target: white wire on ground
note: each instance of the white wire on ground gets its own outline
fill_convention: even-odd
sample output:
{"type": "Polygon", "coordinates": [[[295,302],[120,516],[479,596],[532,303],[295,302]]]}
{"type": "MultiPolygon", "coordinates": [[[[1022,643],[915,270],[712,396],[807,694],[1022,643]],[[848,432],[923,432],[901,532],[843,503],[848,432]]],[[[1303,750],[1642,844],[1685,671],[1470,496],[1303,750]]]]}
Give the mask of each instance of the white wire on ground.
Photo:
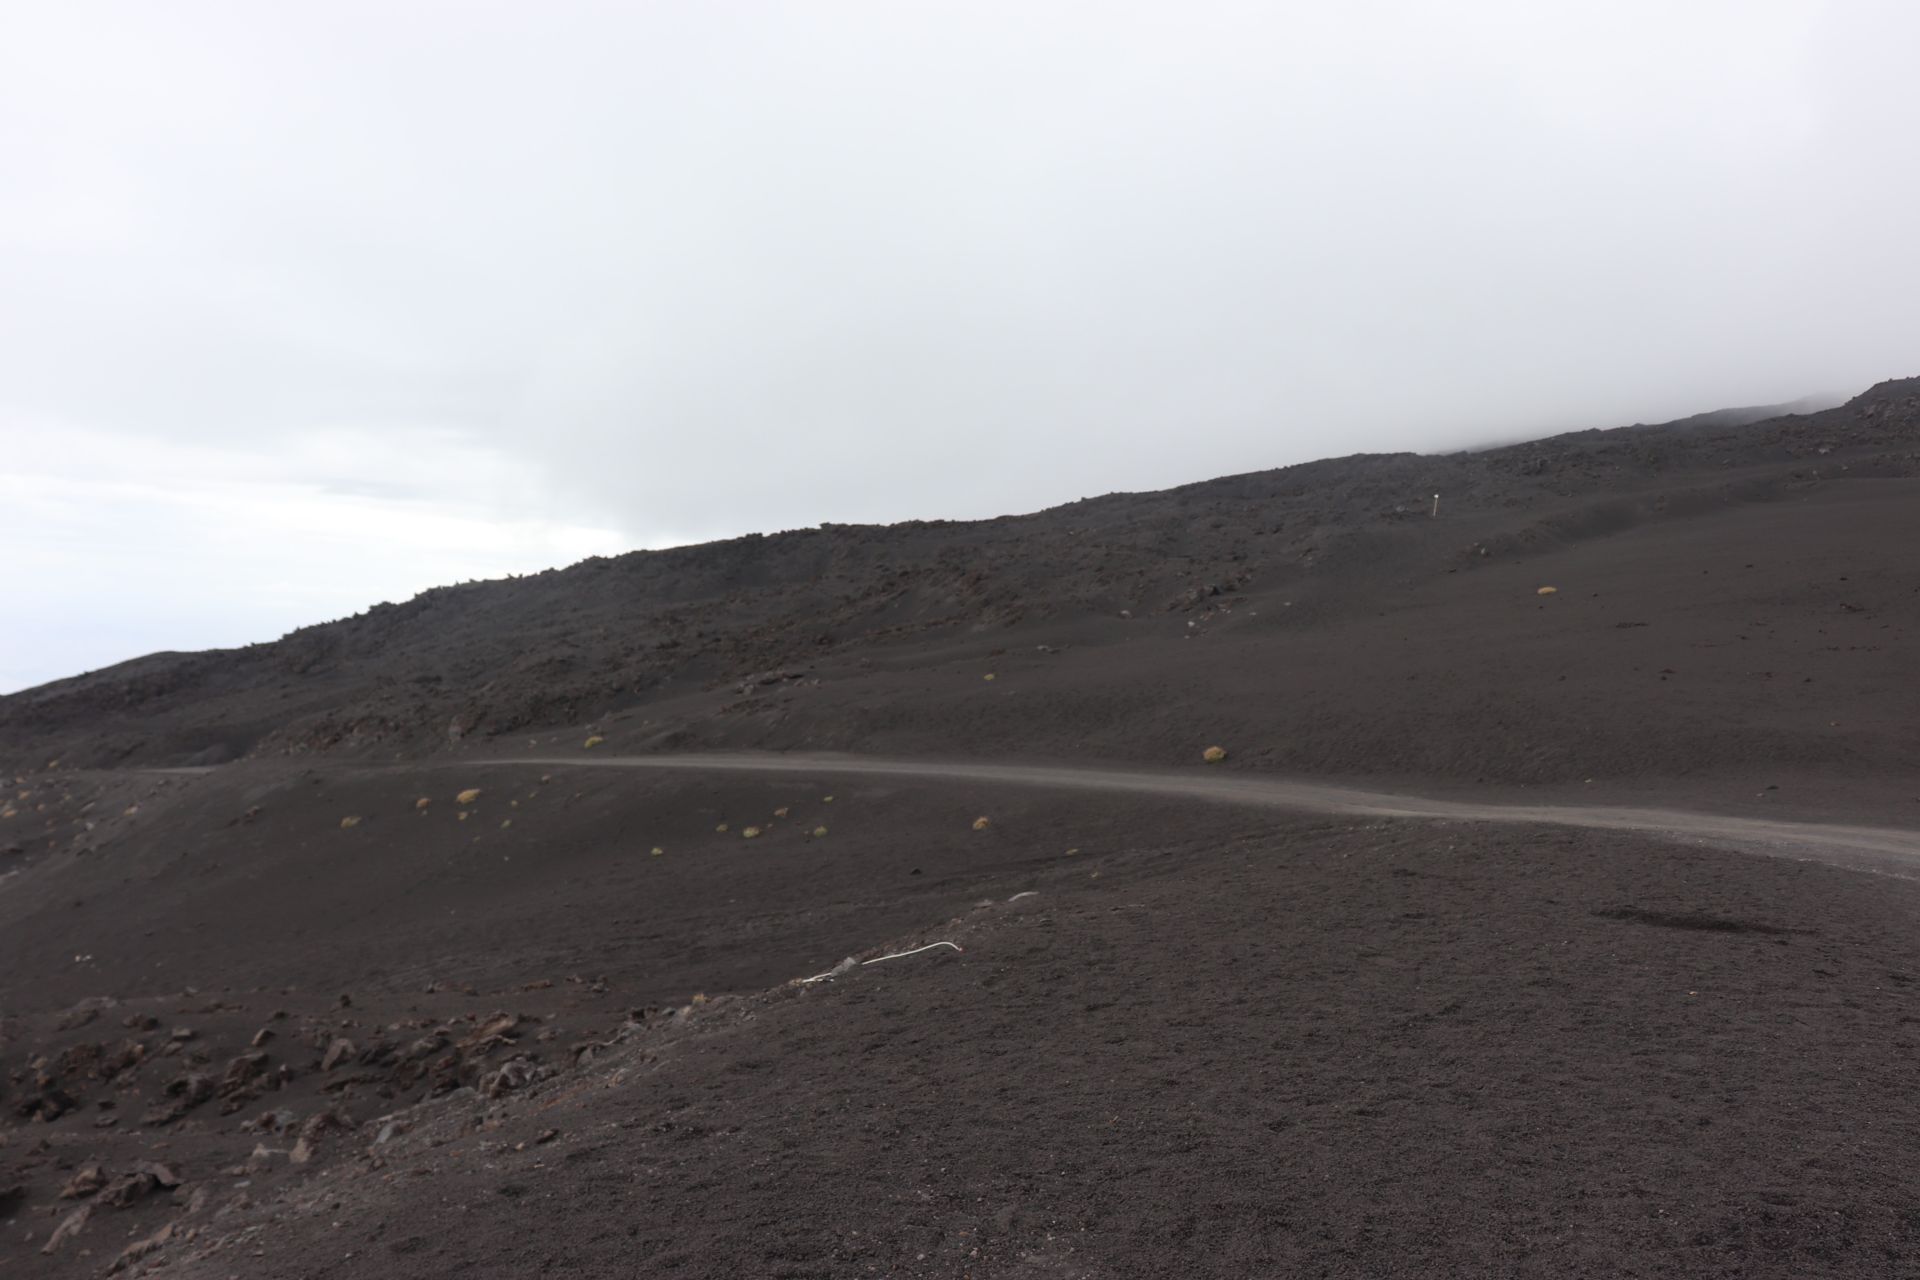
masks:
{"type": "Polygon", "coordinates": [[[959,945],[950,941],[940,941],[912,950],[880,956],[861,963],[868,965],[882,961],[910,956],[940,947],[948,947],[958,952],[964,951],[959,945]]]}
{"type": "MultiPolygon", "coordinates": [[[[963,948],[956,943],[943,940],[910,950],[877,957],[860,963],[860,967],[886,960],[907,957],[941,947],[948,947],[957,952],[963,952],[963,948]]],[[[799,980],[801,985],[811,984],[837,976],[857,967],[850,958],[833,969],[823,973],[799,980]]]]}

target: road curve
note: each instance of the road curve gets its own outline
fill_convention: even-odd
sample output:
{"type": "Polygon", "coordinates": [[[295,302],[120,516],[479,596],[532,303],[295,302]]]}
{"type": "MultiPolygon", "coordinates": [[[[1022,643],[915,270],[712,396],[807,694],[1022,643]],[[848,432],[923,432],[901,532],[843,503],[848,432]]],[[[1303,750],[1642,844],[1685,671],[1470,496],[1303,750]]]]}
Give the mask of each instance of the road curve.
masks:
{"type": "Polygon", "coordinates": [[[1908,878],[1920,878],[1920,831],[1817,823],[1801,823],[1652,808],[1562,805],[1523,805],[1444,800],[1276,778],[1221,772],[1161,772],[1115,768],[884,759],[832,754],[697,753],[678,755],[499,758],[485,763],[528,766],[861,776],[957,781],[1175,797],[1299,812],[1362,817],[1546,824],[1638,832],[1781,856],[1803,858],[1908,878]]]}

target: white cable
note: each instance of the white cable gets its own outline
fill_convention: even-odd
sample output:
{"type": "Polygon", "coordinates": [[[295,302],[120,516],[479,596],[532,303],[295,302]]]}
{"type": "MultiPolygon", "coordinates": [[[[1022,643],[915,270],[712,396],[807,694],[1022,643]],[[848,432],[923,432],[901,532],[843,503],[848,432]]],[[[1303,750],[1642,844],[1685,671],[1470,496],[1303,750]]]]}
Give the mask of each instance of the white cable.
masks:
{"type": "Polygon", "coordinates": [[[868,965],[885,960],[910,956],[942,946],[949,947],[958,952],[964,951],[958,944],[948,941],[940,941],[912,950],[880,956],[861,963],[868,965]]]}
{"type": "MultiPolygon", "coordinates": [[[[940,947],[949,947],[958,952],[963,952],[963,948],[950,941],[939,941],[916,949],[880,956],[860,963],[865,966],[882,961],[910,956],[940,947]]],[[[848,969],[848,963],[844,962],[833,970],[798,980],[802,986],[834,977],[848,969]]]]}

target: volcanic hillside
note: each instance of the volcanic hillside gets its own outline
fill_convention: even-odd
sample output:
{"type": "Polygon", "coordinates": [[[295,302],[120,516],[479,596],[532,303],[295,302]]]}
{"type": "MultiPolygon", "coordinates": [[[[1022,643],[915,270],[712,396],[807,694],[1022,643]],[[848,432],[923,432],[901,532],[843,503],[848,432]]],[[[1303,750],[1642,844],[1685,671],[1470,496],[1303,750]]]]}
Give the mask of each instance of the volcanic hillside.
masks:
{"type": "Polygon", "coordinates": [[[1663,426],[1591,431],[1469,454],[1354,456],[987,521],[829,527],[598,560],[525,578],[452,586],[240,650],[156,655],[0,699],[0,760],[25,767],[208,764],[245,756],[444,753],[584,724],[627,750],[708,745],[1091,756],[1146,762],[1185,760],[1203,739],[1232,736],[1261,763],[1295,772],[1405,776],[1479,783],[1689,776],[1766,766],[1842,777],[1901,773],[1920,753],[1914,682],[1901,676],[1899,647],[1920,614],[1920,580],[1896,547],[1920,545],[1920,379],[1884,383],[1834,410],[1745,421],[1763,410],[1722,411],[1663,426]]]}
{"type": "Polygon", "coordinates": [[[31,1277],[724,1277],[1111,1280],[1180,1276],[1905,1277],[1920,1274],[1920,706],[1920,379],[1803,416],[1737,411],[1458,455],[1347,458],[979,523],[825,528],[590,562],[530,578],[452,587],[240,651],[155,655],[0,700],[0,1275],[31,1277]]]}

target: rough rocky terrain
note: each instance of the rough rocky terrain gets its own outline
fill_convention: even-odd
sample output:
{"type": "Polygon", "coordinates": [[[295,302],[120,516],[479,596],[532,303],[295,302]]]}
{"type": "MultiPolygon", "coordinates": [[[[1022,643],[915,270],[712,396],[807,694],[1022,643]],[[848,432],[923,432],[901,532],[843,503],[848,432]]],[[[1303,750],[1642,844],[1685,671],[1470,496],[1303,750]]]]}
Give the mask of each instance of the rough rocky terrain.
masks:
{"type": "Polygon", "coordinates": [[[452,588],[237,652],[147,658],[0,700],[0,1274],[183,1276],[1908,1276],[1920,1270],[1920,1202],[1907,1167],[1920,1134],[1920,862],[1906,867],[1897,833],[1920,830],[1920,695],[1910,641],[1920,603],[1920,382],[1885,383],[1837,410],[1752,421],[1724,415],[1445,457],[1349,458],[984,523],[808,530],[452,588]],[[993,778],[590,768],[589,764],[692,750],[853,751],[863,756],[1311,781],[1432,797],[1441,819],[1296,813],[1175,786],[1098,791],[993,778]],[[1478,805],[1657,806],[1720,817],[1712,844],[1671,833],[1472,820],[1478,805]],[[1819,845],[1763,848],[1740,833],[1787,820],[1895,832],[1873,875],[1819,845]]]}

